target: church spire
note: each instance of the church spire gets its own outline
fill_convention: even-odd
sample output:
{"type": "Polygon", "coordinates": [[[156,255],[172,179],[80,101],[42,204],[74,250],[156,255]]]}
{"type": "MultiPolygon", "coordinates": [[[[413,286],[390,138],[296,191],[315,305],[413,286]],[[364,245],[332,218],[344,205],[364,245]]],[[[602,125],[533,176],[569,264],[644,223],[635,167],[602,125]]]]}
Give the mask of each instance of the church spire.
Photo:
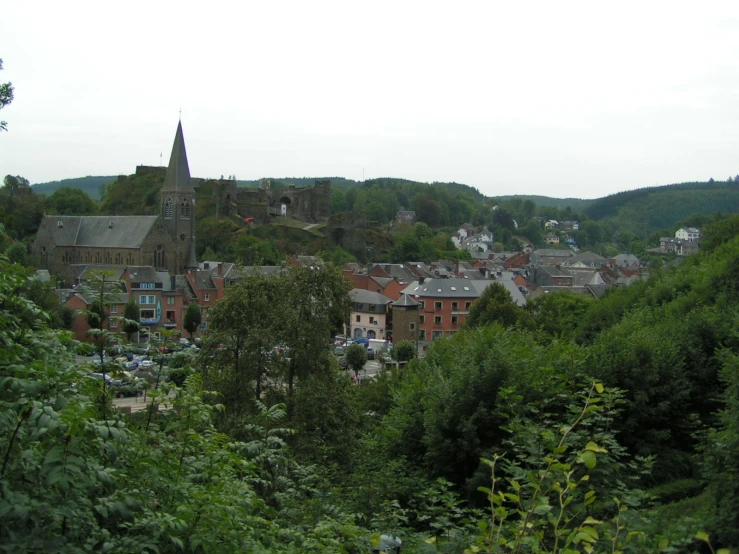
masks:
{"type": "Polygon", "coordinates": [[[164,191],[185,191],[192,192],[193,188],[191,182],[184,139],[181,122],[181,120],[178,125],[170,159],[164,182],[162,189],[164,191]]]}

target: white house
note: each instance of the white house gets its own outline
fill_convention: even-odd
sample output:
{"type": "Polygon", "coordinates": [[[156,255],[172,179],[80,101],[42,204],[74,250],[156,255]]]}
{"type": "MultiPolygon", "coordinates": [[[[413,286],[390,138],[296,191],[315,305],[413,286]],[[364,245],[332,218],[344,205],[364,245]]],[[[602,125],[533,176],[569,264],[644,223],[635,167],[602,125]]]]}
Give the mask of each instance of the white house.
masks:
{"type": "Polygon", "coordinates": [[[690,242],[695,242],[699,240],[701,234],[700,229],[692,227],[686,227],[678,229],[675,234],[675,238],[683,240],[690,242]]]}

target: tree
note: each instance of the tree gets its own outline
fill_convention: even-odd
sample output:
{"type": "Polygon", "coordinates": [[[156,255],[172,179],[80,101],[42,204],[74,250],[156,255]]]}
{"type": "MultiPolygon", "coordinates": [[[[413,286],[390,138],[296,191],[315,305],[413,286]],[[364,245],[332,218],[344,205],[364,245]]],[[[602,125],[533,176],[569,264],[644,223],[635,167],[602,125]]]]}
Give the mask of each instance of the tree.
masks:
{"type": "Polygon", "coordinates": [[[473,303],[470,308],[469,317],[465,323],[469,328],[473,328],[494,323],[499,323],[506,327],[515,325],[522,316],[522,310],[516,305],[507,289],[498,282],[492,282],[485,290],[479,299],[473,303]]]}
{"type": "MultiPolygon", "coordinates": [[[[5,83],[0,83],[0,109],[1,109],[8,105],[13,101],[14,95],[14,88],[10,82],[5,83]]],[[[7,130],[7,121],[0,121],[0,130],[7,130]]],[[[4,60],[0,59],[0,71],[4,70],[3,69],[3,61],[4,60]]]]}
{"type": "Polygon", "coordinates": [[[84,191],[78,188],[66,187],[61,187],[55,191],[45,202],[48,213],[52,213],[60,215],[94,215],[97,211],[97,205],[93,199],[84,191]]]}
{"type": "Polygon", "coordinates": [[[25,243],[21,242],[15,242],[7,249],[6,254],[11,263],[17,263],[21,265],[25,265],[28,253],[27,248],[25,243]]]}
{"type": "Polygon", "coordinates": [[[201,311],[199,306],[196,302],[191,302],[188,307],[185,313],[183,327],[189,334],[192,340],[193,335],[198,329],[202,321],[201,311]]]}
{"type": "Polygon", "coordinates": [[[122,328],[124,332],[128,334],[128,341],[132,342],[132,336],[140,330],[140,309],[138,303],[134,300],[129,300],[125,306],[123,316],[124,320],[122,328]]]}
{"type": "Polygon", "coordinates": [[[355,343],[346,348],[345,356],[349,366],[355,373],[358,376],[360,370],[362,370],[367,360],[367,352],[364,346],[360,344],[355,343]]]}
{"type": "Polygon", "coordinates": [[[392,353],[392,357],[399,362],[406,362],[416,358],[417,354],[416,344],[409,340],[405,340],[397,343],[393,348],[392,353]]]}

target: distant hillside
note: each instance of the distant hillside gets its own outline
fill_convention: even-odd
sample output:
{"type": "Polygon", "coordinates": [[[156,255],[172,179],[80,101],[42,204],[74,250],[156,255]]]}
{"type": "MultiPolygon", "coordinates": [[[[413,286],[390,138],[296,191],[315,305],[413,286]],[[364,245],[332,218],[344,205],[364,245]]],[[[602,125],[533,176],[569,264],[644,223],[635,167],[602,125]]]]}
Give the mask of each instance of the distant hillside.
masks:
{"type": "Polygon", "coordinates": [[[537,207],[553,207],[559,209],[565,209],[569,206],[573,212],[580,212],[585,210],[587,206],[591,205],[596,200],[572,198],[558,198],[534,195],[507,195],[505,196],[498,196],[494,197],[504,201],[508,201],[518,199],[522,201],[530,200],[534,202],[537,207]]]}
{"type": "Polygon", "coordinates": [[[101,200],[101,185],[106,185],[116,180],[118,176],[88,176],[86,177],[74,178],[37,184],[33,185],[34,192],[48,196],[52,194],[59,188],[63,187],[78,188],[86,192],[92,198],[96,200],[101,200]]]}
{"type": "Polygon", "coordinates": [[[582,211],[593,219],[598,220],[614,218],[623,223],[643,225],[647,222],[650,228],[670,228],[693,214],[710,214],[715,212],[730,213],[739,212],[739,184],[732,182],[721,182],[705,183],[694,182],[639,189],[618,193],[594,201],[582,211]]]}

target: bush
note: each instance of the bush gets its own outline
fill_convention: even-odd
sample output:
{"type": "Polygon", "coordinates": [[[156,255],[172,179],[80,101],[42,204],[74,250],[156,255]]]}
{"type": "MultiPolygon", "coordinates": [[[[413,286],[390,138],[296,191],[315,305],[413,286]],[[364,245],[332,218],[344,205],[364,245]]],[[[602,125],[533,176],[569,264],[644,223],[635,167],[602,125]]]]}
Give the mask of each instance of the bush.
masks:
{"type": "Polygon", "coordinates": [[[658,504],[666,504],[697,496],[705,489],[706,485],[704,482],[694,479],[678,479],[653,488],[647,492],[658,504]]]}

